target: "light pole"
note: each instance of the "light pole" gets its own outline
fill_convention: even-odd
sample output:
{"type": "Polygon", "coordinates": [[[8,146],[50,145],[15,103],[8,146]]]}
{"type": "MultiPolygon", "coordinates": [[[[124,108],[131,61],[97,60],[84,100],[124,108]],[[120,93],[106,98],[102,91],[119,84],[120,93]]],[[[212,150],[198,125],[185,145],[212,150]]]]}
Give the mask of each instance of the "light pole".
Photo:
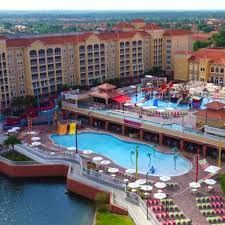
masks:
{"type": "MultiPolygon", "coordinates": [[[[147,211],[146,209],[147,213],[147,221],[148,219],[148,214],[149,214],[148,210],[149,202],[148,203],[149,198],[149,194],[148,192],[147,199],[147,205],[146,203],[147,207],[147,211]]],[[[147,171],[146,176],[146,182],[148,185],[148,175],[149,175],[147,171]]]]}
{"type": "MultiPolygon", "coordinates": [[[[208,99],[209,95],[209,91],[205,88],[203,91],[204,95],[208,96],[207,97],[207,104],[209,101],[209,97],[208,99]]],[[[205,123],[207,126],[208,122],[208,114],[207,105],[206,108],[206,116],[205,123]]]]}
{"type": "Polygon", "coordinates": [[[78,154],[78,144],[77,131],[77,127],[78,127],[76,123],[75,125],[75,140],[76,150],[76,154],[78,154]]]}
{"type": "Polygon", "coordinates": [[[134,151],[132,151],[130,152],[131,158],[131,162],[132,160],[132,156],[135,155],[135,166],[136,170],[135,168],[136,172],[136,180],[138,177],[138,150],[139,146],[136,146],[136,150],[134,154],[134,151]]]}

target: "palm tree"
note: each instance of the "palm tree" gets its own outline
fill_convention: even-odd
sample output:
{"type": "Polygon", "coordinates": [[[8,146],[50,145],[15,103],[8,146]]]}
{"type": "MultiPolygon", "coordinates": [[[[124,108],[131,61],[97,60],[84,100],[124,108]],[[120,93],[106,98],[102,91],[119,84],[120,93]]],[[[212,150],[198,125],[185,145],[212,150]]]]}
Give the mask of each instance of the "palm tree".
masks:
{"type": "Polygon", "coordinates": [[[133,166],[133,161],[134,151],[131,151],[130,154],[130,159],[133,166]]]}
{"type": "Polygon", "coordinates": [[[177,154],[174,154],[174,158],[173,156],[174,162],[174,168],[176,171],[176,161],[178,157],[177,154]]]}
{"type": "Polygon", "coordinates": [[[21,144],[21,141],[15,136],[17,135],[11,135],[9,136],[8,137],[8,138],[4,140],[3,144],[6,146],[12,146],[13,151],[14,150],[14,146],[18,144],[21,144]]]}

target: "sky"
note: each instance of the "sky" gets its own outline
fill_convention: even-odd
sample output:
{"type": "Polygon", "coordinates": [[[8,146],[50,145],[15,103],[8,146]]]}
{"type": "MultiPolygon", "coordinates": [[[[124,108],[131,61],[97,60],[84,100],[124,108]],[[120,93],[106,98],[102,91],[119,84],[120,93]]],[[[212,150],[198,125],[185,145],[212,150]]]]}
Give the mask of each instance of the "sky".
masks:
{"type": "Polygon", "coordinates": [[[221,10],[225,10],[225,0],[0,0],[0,10],[214,10],[218,9],[221,10]]]}

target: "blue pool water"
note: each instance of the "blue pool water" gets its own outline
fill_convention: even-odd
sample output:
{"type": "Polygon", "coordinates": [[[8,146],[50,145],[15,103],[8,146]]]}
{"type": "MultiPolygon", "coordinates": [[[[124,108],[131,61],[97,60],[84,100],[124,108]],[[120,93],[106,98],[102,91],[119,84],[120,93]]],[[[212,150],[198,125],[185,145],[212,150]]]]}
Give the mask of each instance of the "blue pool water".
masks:
{"type": "Polygon", "coordinates": [[[10,179],[0,175],[0,224],[3,225],[92,225],[95,212],[95,206],[92,202],[77,196],[65,195],[66,187],[65,181],[52,179],[35,179],[30,180],[18,179],[10,179]]]}
{"type": "MultiPolygon", "coordinates": [[[[184,105],[180,104],[178,105],[175,103],[159,100],[158,101],[158,108],[164,108],[171,107],[177,109],[189,109],[189,107],[188,105],[184,105]]],[[[144,92],[139,92],[136,98],[136,94],[134,94],[130,95],[132,103],[137,103],[143,100],[145,96],[144,92]]],[[[153,103],[155,98],[153,97],[154,98],[150,99],[143,103],[143,106],[153,106],[153,103]]],[[[204,105],[212,101],[212,99],[203,98],[203,100],[200,108],[203,109],[205,108],[204,105]]]]}
{"type": "MultiPolygon", "coordinates": [[[[83,150],[92,149],[95,153],[103,155],[109,158],[114,162],[119,165],[125,168],[134,168],[134,157],[131,161],[131,156],[130,152],[135,151],[137,144],[139,147],[139,156],[138,160],[139,164],[139,172],[144,173],[149,172],[150,167],[154,166],[156,172],[152,175],[158,176],[167,175],[171,176],[175,176],[183,174],[187,172],[192,168],[192,164],[187,160],[180,156],[174,161],[174,154],[168,154],[162,153],[156,150],[150,145],[133,142],[124,141],[113,136],[108,134],[88,132],[83,132],[78,135],[78,149],[83,150]],[[151,155],[150,160],[147,155],[149,152],[151,155]]],[[[74,135],[61,135],[63,136],[55,135],[50,136],[54,142],[58,145],[64,146],[66,147],[75,146],[75,139],[74,135]]]]}

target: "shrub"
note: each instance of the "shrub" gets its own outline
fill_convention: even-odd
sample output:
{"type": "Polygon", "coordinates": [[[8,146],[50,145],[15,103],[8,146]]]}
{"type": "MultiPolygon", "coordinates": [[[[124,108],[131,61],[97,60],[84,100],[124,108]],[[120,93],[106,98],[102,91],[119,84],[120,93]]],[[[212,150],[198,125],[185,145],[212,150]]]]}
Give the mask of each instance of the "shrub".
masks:
{"type": "Polygon", "coordinates": [[[221,174],[220,176],[220,180],[221,188],[223,190],[224,196],[225,194],[225,174],[221,174]]]}
{"type": "Polygon", "coordinates": [[[104,193],[100,192],[102,193],[97,193],[96,198],[95,196],[96,207],[99,209],[97,210],[103,211],[108,210],[109,196],[108,194],[104,193]]]}

